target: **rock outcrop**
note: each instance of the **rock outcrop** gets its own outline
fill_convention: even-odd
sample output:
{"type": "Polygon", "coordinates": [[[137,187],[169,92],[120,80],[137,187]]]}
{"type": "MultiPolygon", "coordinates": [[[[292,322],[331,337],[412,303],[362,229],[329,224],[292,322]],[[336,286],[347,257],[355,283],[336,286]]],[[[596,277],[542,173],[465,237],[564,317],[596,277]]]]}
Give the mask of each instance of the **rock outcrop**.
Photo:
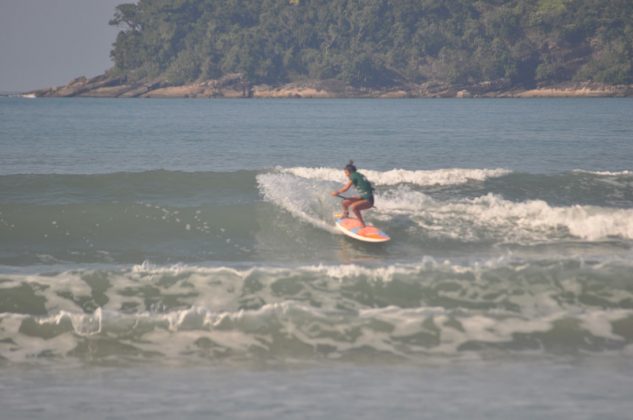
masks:
{"type": "Polygon", "coordinates": [[[452,98],[501,97],[614,97],[633,96],[633,85],[608,85],[590,82],[570,83],[526,89],[522,89],[512,86],[510,81],[503,79],[459,86],[438,82],[427,82],[419,84],[405,84],[388,88],[356,88],[337,80],[313,80],[290,83],[278,86],[263,85],[252,85],[241,73],[232,73],[215,80],[206,80],[184,85],[173,85],[161,79],[145,80],[131,83],[121,78],[102,75],[89,79],[85,77],[76,78],[64,86],[25,93],[39,97],[132,97],[155,98],[412,98],[419,97],[452,98]]]}

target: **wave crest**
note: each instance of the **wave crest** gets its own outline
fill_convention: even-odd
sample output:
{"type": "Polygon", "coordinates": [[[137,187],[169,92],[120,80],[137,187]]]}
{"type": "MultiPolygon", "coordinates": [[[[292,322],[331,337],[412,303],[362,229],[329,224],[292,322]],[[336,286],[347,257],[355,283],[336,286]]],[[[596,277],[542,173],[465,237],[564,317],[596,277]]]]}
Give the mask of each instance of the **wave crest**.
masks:
{"type": "MultiPolygon", "coordinates": [[[[498,168],[496,169],[475,169],[449,168],[448,169],[428,170],[416,170],[394,169],[386,171],[378,171],[362,169],[361,172],[366,175],[371,182],[379,186],[383,185],[388,186],[403,184],[411,184],[421,186],[443,186],[464,184],[470,182],[477,182],[484,181],[489,178],[499,177],[510,174],[510,170],[498,168]]],[[[345,182],[345,178],[342,169],[322,167],[318,168],[302,167],[294,167],[292,168],[276,168],[279,172],[292,174],[296,176],[304,178],[338,182],[345,182]]]]}

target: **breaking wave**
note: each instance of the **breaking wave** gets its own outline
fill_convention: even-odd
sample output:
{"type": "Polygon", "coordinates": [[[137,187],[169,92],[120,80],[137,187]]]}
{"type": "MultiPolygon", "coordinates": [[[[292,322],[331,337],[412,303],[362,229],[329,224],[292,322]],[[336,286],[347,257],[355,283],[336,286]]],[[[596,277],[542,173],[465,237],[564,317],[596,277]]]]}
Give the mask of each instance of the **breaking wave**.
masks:
{"type": "MultiPolygon", "coordinates": [[[[369,220],[377,221],[386,229],[404,226],[410,237],[421,234],[423,238],[442,238],[470,242],[482,241],[527,243],[548,241],[553,242],[573,238],[589,241],[602,241],[614,238],[633,240],[633,209],[626,209],[586,205],[553,206],[543,200],[511,201],[491,192],[471,198],[453,196],[436,198],[428,192],[405,183],[386,189],[378,189],[376,196],[376,209],[367,213],[369,220]]],[[[317,169],[313,174],[314,178],[297,175],[293,171],[277,173],[260,174],[257,178],[260,191],[264,198],[287,211],[295,217],[318,228],[331,231],[331,216],[339,204],[328,194],[341,185],[329,179],[329,172],[325,174],[325,180],[317,169]]]]}
{"type": "MultiPolygon", "coordinates": [[[[472,169],[450,168],[451,169],[427,170],[413,170],[395,169],[384,171],[367,170],[363,169],[362,173],[366,175],[375,185],[384,186],[394,185],[406,183],[421,186],[433,186],[437,185],[442,186],[464,184],[470,182],[483,181],[490,178],[503,176],[512,172],[506,169],[472,169]]],[[[277,168],[278,171],[295,175],[303,178],[312,179],[316,179],[339,182],[344,182],[345,180],[342,169],[330,168],[324,168],[295,167],[293,168],[277,168]]]]}
{"type": "MultiPolygon", "coordinates": [[[[287,262],[339,261],[343,244],[333,227],[332,216],[340,208],[340,200],[329,194],[342,186],[342,171],[326,168],[278,168],[265,171],[211,172],[182,172],[160,171],[90,175],[0,175],[0,264],[13,265],[63,263],[110,263],[131,264],[148,259],[160,263],[193,263],[242,261],[287,262]]],[[[467,248],[471,253],[509,244],[527,245],[543,243],[554,245],[577,241],[599,244],[609,240],[622,248],[630,248],[633,237],[633,190],[630,178],[574,173],[547,175],[512,173],[495,169],[442,169],[434,171],[389,171],[372,173],[370,179],[377,182],[375,208],[365,213],[367,219],[381,227],[396,240],[382,248],[385,256],[404,260],[467,248]]]]}
{"type": "Polygon", "coordinates": [[[387,221],[403,215],[411,219],[421,228],[436,235],[471,241],[491,239],[496,241],[515,242],[556,241],[570,237],[590,241],[599,241],[611,238],[633,239],[633,209],[617,209],[594,206],[575,205],[562,207],[552,206],[541,200],[532,200],[524,202],[514,202],[490,193],[476,198],[445,201],[434,200],[426,194],[403,187],[386,193],[377,203],[381,220],[387,221]]]}
{"type": "Polygon", "coordinates": [[[623,260],[595,261],[575,260],[494,260],[463,262],[439,261],[428,258],[417,264],[372,267],[353,265],[236,268],[232,267],[158,266],[146,263],[126,269],[78,270],[46,274],[6,274],[2,278],[0,308],[0,359],[10,363],[43,362],[72,359],[96,362],[111,360],[251,360],[274,361],[303,360],[394,360],[421,361],[431,357],[482,357],[491,352],[570,354],[626,350],[633,340],[633,289],[630,280],[631,262],[623,260]]]}

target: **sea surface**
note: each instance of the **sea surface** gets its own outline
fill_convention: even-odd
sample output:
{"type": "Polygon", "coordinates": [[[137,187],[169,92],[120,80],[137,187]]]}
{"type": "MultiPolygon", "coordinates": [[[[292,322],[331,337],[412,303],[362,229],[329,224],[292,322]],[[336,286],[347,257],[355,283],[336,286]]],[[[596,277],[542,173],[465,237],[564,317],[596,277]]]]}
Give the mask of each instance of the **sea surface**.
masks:
{"type": "Polygon", "coordinates": [[[7,418],[165,418],[310,418],[629,419],[633,408],[633,99],[202,100],[82,99],[32,99],[0,97],[0,405],[7,418]],[[365,217],[391,235],[389,244],[363,244],[337,233],[332,223],[341,201],[329,194],[346,183],[342,169],[350,158],[376,187],[376,205],[365,217]]]}

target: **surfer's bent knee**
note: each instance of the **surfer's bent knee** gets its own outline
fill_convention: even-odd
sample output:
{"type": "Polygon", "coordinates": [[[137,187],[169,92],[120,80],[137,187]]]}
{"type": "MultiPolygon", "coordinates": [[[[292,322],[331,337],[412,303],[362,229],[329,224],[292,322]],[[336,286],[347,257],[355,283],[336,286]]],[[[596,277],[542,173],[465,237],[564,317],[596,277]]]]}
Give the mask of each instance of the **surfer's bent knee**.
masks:
{"type": "Polygon", "coordinates": [[[362,199],[353,203],[352,206],[353,209],[362,210],[366,210],[371,208],[374,206],[373,199],[371,198],[369,199],[362,199]]]}

